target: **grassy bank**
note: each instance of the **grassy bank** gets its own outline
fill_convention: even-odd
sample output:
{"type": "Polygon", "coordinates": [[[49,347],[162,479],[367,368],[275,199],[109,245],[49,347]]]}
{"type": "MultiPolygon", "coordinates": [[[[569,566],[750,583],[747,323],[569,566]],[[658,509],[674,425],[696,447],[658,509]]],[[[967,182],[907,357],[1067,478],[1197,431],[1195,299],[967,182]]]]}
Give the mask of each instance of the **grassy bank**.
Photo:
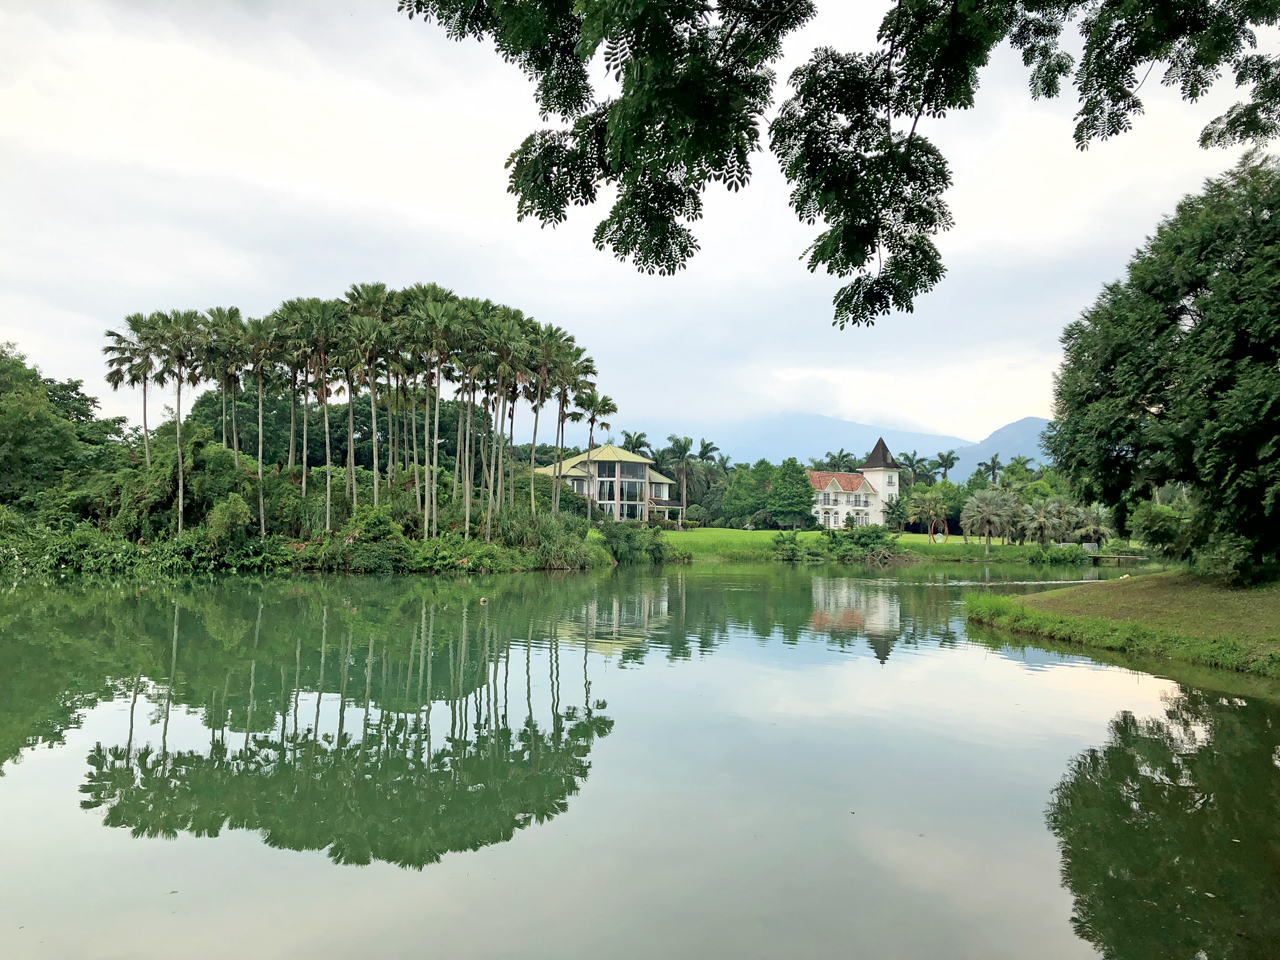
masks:
{"type": "Polygon", "coordinates": [[[1203,666],[1236,670],[1280,678],[1280,586],[1235,590],[1183,574],[1170,573],[1086,584],[1024,597],[1009,597],[976,592],[965,597],[966,616],[969,621],[1060,644],[1076,645],[1151,657],[1169,658],[1203,666]]]}
{"type": "MultiPolygon", "coordinates": [[[[691,552],[693,562],[765,562],[773,559],[775,530],[740,530],[720,528],[700,528],[693,530],[668,532],[668,538],[673,545],[691,552]]],[[[933,562],[970,562],[1023,563],[1037,547],[992,543],[989,555],[984,555],[984,543],[973,538],[967,545],[958,536],[943,544],[930,543],[925,534],[904,533],[898,536],[899,549],[916,557],[933,562]]],[[[801,541],[816,540],[822,536],[821,531],[806,531],[799,535],[801,541]]]]}
{"type": "MultiPolygon", "coordinates": [[[[667,532],[668,539],[674,547],[689,551],[693,562],[747,563],[772,561],[774,553],[774,540],[778,531],[770,530],[740,530],[720,528],[701,528],[693,530],[667,532]]],[[[800,533],[801,539],[816,539],[821,535],[818,531],[800,533]]]]}

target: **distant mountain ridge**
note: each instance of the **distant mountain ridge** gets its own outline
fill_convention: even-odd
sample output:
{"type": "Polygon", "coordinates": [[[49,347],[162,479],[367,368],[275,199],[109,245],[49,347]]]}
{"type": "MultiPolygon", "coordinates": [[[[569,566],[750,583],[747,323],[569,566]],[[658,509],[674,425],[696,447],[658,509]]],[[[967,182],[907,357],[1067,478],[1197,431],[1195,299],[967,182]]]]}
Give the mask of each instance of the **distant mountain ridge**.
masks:
{"type": "Polygon", "coordinates": [[[992,454],[998,454],[1002,462],[1007,463],[1010,458],[1016,456],[1028,456],[1038,465],[1048,464],[1048,456],[1041,443],[1040,436],[1050,421],[1040,417],[1026,417],[998,429],[979,443],[956,449],[956,454],[961,458],[952,472],[952,478],[963,481],[970,475],[980,462],[989,460],[992,454]]]}
{"type": "MultiPolygon", "coordinates": [[[[1026,455],[1041,463],[1046,457],[1039,444],[1039,434],[1049,421],[1036,417],[1028,417],[1002,427],[978,443],[953,436],[924,433],[853,422],[810,413],[782,413],[771,416],[733,422],[678,420],[640,420],[616,419],[611,433],[615,442],[622,443],[622,429],[643,431],[652,445],[663,446],[671,434],[693,438],[695,451],[701,438],[709,439],[736,463],[751,463],[763,457],[775,463],[793,455],[803,462],[843,448],[862,458],[882,436],[893,453],[917,451],[921,456],[935,457],[937,453],[954,449],[961,460],[951,472],[952,479],[966,479],[979,462],[996,452],[1005,463],[1011,456],[1026,455]]],[[[588,431],[582,426],[567,428],[567,442],[585,447],[588,431]]],[[[602,432],[597,428],[597,442],[603,442],[602,432]]]]}

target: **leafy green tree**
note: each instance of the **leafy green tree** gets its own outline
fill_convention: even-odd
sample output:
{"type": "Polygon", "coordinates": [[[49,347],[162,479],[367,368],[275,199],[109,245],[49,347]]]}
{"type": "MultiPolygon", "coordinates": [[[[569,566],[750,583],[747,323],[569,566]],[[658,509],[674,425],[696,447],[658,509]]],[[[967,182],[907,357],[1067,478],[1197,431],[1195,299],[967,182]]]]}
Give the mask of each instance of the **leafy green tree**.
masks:
{"type": "Polygon", "coordinates": [[[723,510],[726,516],[737,519],[743,519],[767,508],[769,491],[776,468],[767,460],[762,458],[750,467],[738,467],[731,476],[723,498],[723,510]]]}
{"type": "Polygon", "coordinates": [[[0,344],[0,465],[0,502],[10,502],[50,484],[74,461],[77,450],[76,429],[49,400],[48,389],[37,370],[26,365],[25,356],[17,352],[14,344],[0,344]]]}
{"type": "MultiPolygon", "coordinates": [[[[1247,98],[1210,123],[1200,137],[1204,146],[1267,141],[1280,133],[1280,58],[1256,52],[1256,33],[1276,21],[1272,4],[1201,3],[1175,12],[1112,0],[1057,0],[1049,5],[1018,0],[963,5],[924,0],[888,6],[870,49],[852,54],[821,46],[790,77],[791,92],[769,126],[769,144],[792,188],[789,202],[802,222],[823,228],[807,251],[809,268],[853,279],[835,294],[835,318],[838,325],[869,323],[893,310],[907,310],[945,274],[935,237],[953,224],[943,194],[952,181],[948,162],[919,124],[975,105],[980,70],[1006,41],[1022,54],[1032,97],[1054,97],[1071,85],[1080,96],[1074,138],[1081,148],[1125,132],[1144,109],[1139,90],[1154,69],[1188,101],[1197,101],[1226,73],[1249,91],[1247,98]],[[1083,36],[1079,61],[1063,49],[1063,32],[1074,24],[1083,36]]],[[[539,114],[561,124],[530,134],[507,161],[518,217],[561,223],[572,207],[595,203],[605,187],[614,204],[595,230],[593,241],[647,272],[669,274],[683,267],[699,248],[690,226],[703,215],[703,192],[716,181],[735,193],[749,181],[785,42],[817,14],[816,0],[650,4],[621,0],[478,3],[474,0],[397,0],[402,12],[438,23],[452,39],[485,39],[534,81],[539,114]],[[607,77],[617,92],[597,92],[593,79],[607,77]]]]}
{"type": "Polygon", "coordinates": [[[1280,315],[1275,306],[1275,289],[1280,283],[1280,161],[1252,153],[1226,174],[1208,181],[1202,193],[1185,198],[1129,264],[1124,280],[1108,285],[1091,308],[1063,332],[1064,362],[1055,387],[1055,416],[1044,438],[1059,470],[1067,474],[1085,500],[1098,500],[1114,508],[1122,528],[1130,511],[1167,483],[1185,484],[1192,505],[1184,543],[1187,553],[1210,568],[1248,582],[1280,575],[1280,540],[1275,534],[1280,518],[1280,315]]]}
{"type": "Polygon", "coordinates": [[[811,516],[814,500],[814,491],[805,468],[794,458],[787,458],[778,467],[773,476],[768,498],[768,508],[778,522],[798,527],[806,523],[811,516]]]}

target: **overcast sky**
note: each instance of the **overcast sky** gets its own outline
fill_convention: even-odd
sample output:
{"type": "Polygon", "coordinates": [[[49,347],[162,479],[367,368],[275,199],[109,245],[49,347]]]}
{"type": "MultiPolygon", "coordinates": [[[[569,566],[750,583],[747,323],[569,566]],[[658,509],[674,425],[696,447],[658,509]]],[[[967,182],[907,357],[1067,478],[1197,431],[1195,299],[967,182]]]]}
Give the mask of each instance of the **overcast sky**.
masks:
{"type": "MultiPolygon", "coordinates": [[[[648,277],[594,249],[589,235],[606,208],[577,211],[556,231],[516,221],[502,163],[538,121],[528,80],[477,42],[451,43],[439,29],[398,15],[394,0],[0,0],[0,340],[13,340],[48,376],[83,378],[108,413],[138,415],[137,397],[111,393],[102,380],[102,331],[130,312],[230,304],[259,316],[290,296],[339,296],[352,282],[381,280],[395,287],[426,280],[509,304],[573,332],[598,361],[603,389],[621,407],[614,429],[654,418],[737,420],[777,410],[816,412],[857,421],[977,439],[1024,415],[1048,416],[1060,330],[1087,305],[1179,198],[1234,162],[1238,152],[1199,150],[1197,131],[1236,97],[1229,83],[1195,106],[1150,79],[1142,92],[1148,107],[1131,134],[1080,153],[1071,140],[1074,99],[1034,103],[1017,56],[1004,49],[983,75],[978,108],[930,127],[953,167],[956,228],[940,241],[950,275],[909,314],[884,318],[871,330],[830,327],[835,278],[808,273],[798,258],[815,231],[798,223],[786,205],[787,187],[769,153],[757,154],[753,183],[737,196],[712,187],[698,232],[702,253],[676,278],[648,277]]],[[[883,5],[820,1],[820,15],[788,44],[783,77],[817,45],[866,50],[883,5]]]]}

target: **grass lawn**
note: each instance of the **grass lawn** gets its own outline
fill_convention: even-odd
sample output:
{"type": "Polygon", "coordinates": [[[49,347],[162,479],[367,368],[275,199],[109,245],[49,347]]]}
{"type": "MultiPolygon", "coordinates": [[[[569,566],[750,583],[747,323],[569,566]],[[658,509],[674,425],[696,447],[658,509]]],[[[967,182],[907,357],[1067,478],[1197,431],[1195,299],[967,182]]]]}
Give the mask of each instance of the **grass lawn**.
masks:
{"type": "MultiPolygon", "coordinates": [[[[690,550],[694,562],[735,562],[770,561],[773,555],[773,540],[778,531],[766,530],[739,530],[723,528],[700,528],[686,531],[669,531],[667,535],[673,545],[690,550]]],[[[902,549],[933,561],[960,561],[1021,562],[1032,548],[1025,546],[992,544],[989,557],[985,555],[983,542],[973,538],[967,546],[961,537],[953,536],[948,543],[931,544],[926,534],[904,533],[899,536],[899,544],[902,549]]],[[[801,540],[821,537],[821,531],[808,531],[800,534],[801,540]]]]}
{"type": "MultiPolygon", "coordinates": [[[[777,532],[772,530],[739,530],[723,528],[700,528],[686,531],[668,531],[666,535],[673,545],[691,551],[693,562],[735,562],[768,561],[773,558],[773,542],[777,532]]],[[[800,533],[802,539],[818,538],[821,534],[817,531],[800,533]]]]}
{"type": "Polygon", "coordinates": [[[1088,584],[1015,598],[983,593],[966,596],[966,615],[973,621],[1062,643],[1075,643],[1138,654],[1162,656],[1194,663],[1280,677],[1280,585],[1235,591],[1185,574],[1165,573],[1088,584]]]}

